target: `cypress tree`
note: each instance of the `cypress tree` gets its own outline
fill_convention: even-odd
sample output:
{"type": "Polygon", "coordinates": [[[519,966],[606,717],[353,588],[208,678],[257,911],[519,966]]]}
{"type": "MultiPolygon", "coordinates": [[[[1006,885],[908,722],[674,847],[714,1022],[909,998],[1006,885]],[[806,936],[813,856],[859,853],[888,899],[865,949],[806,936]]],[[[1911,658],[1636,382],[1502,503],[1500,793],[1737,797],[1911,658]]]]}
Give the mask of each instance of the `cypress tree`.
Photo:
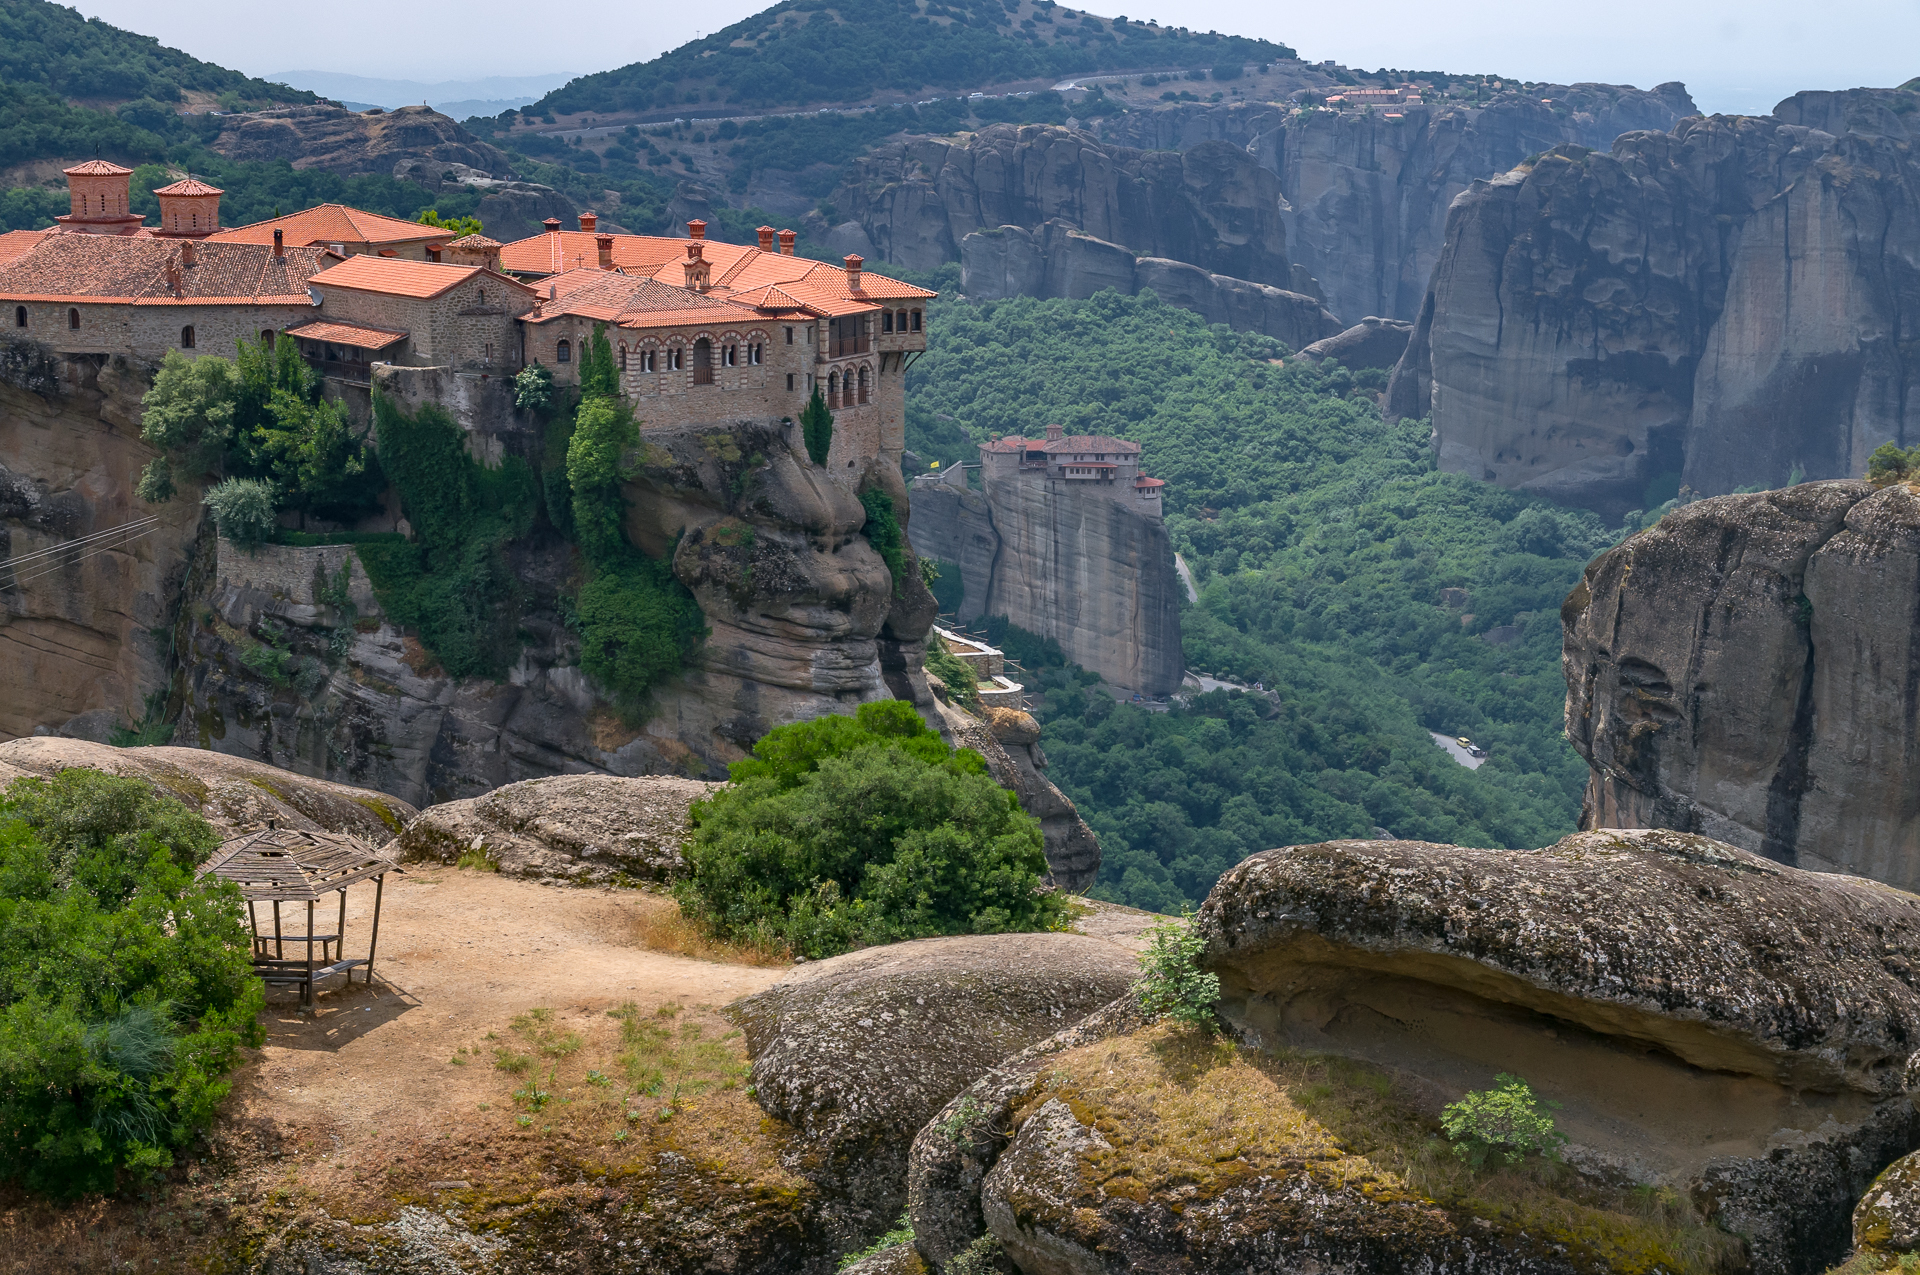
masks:
{"type": "Polygon", "coordinates": [[[815,465],[825,466],[829,454],[833,431],[832,416],[816,383],[811,397],[801,415],[800,421],[804,444],[810,458],[815,465]]]}

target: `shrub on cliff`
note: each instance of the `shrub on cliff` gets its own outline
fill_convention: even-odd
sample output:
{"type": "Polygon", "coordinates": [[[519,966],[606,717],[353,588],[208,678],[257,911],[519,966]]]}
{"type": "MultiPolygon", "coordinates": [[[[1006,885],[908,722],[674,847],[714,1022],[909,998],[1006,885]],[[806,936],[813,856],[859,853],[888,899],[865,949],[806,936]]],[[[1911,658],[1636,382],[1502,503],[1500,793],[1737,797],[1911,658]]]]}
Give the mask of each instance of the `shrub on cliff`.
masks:
{"type": "Polygon", "coordinates": [[[218,842],[212,827],[172,798],[158,795],[143,781],[72,768],[50,779],[21,778],[0,792],[0,1177],[59,1194],[112,1189],[122,1173],[140,1174],[171,1165],[174,1153],[208,1123],[230,1087],[222,1076],[236,1064],[240,1046],[260,1044],[261,985],[252,972],[241,900],[234,886],[195,878],[194,871],[218,842]]]}
{"type": "Polygon", "coordinates": [[[235,544],[250,549],[260,544],[271,532],[275,524],[274,492],[271,484],[259,479],[229,478],[217,483],[206,492],[203,501],[212,515],[220,534],[235,544]]]}
{"type": "Polygon", "coordinates": [[[852,718],[834,715],[774,729],[755,745],[752,757],[732,765],[730,786],[692,807],[695,834],[682,851],[690,866],[675,891],[687,916],[724,939],[786,946],[809,957],[823,957],[864,945],[939,935],[1057,929],[1066,921],[1066,901],[1040,887],[1046,868],[1040,826],[989,776],[978,753],[952,749],[902,700],[864,704],[852,718]]]}

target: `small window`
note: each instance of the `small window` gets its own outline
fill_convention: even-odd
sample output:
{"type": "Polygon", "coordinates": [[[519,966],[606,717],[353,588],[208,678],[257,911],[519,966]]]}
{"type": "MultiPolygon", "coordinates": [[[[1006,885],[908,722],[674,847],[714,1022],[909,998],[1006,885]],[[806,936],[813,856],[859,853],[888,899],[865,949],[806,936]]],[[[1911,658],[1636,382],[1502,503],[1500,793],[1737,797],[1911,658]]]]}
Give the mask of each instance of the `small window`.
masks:
{"type": "Polygon", "coordinates": [[[639,354],[639,370],[644,373],[652,373],[656,371],[656,359],[655,352],[651,350],[642,350],[639,354]]]}
{"type": "Polygon", "coordinates": [[[25,328],[29,326],[28,313],[25,306],[17,306],[15,312],[15,326],[21,328],[25,328]]]}
{"type": "Polygon", "coordinates": [[[486,306],[486,295],[484,289],[480,289],[477,293],[477,304],[480,306],[486,306]]]}
{"type": "Polygon", "coordinates": [[[829,408],[837,408],[841,405],[839,401],[840,387],[840,376],[838,372],[830,373],[828,384],[828,389],[826,401],[829,408]]]}
{"type": "Polygon", "coordinates": [[[882,317],[882,330],[883,334],[891,334],[894,330],[894,316],[893,311],[884,311],[882,317]]]}
{"type": "Polygon", "coordinates": [[[276,332],[271,329],[266,329],[261,331],[260,338],[261,346],[265,349],[272,349],[277,338],[276,332]]]}
{"type": "Polygon", "coordinates": [[[786,389],[790,392],[795,389],[795,374],[789,372],[786,376],[786,389]]]}
{"type": "Polygon", "coordinates": [[[790,345],[794,344],[795,329],[791,326],[785,327],[785,343],[790,345]]]}
{"type": "Polygon", "coordinates": [[[186,325],[181,329],[180,346],[183,350],[195,348],[195,328],[191,325],[186,325]]]}
{"type": "Polygon", "coordinates": [[[673,371],[684,370],[684,347],[674,347],[667,351],[668,361],[668,370],[673,371]]]}
{"type": "Polygon", "coordinates": [[[68,316],[69,326],[69,330],[79,330],[81,326],[80,314],[77,308],[70,308],[68,316]]]}
{"type": "Polygon", "coordinates": [[[622,342],[618,351],[618,362],[619,370],[624,371],[628,371],[628,347],[622,342]]]}
{"type": "Polygon", "coordinates": [[[922,311],[916,309],[911,312],[911,330],[919,333],[922,329],[922,311]]]}
{"type": "Polygon", "coordinates": [[[192,228],[197,231],[198,227],[198,217],[197,211],[191,214],[192,224],[192,228]]]}
{"type": "Polygon", "coordinates": [[[750,345],[750,363],[756,366],[761,365],[763,361],[763,343],[756,342],[750,345]]]}
{"type": "Polygon", "coordinates": [[[862,367],[858,373],[858,402],[865,405],[869,400],[869,384],[870,378],[869,369],[862,367]]]}
{"type": "Polygon", "coordinates": [[[563,364],[571,362],[571,346],[568,340],[563,339],[558,342],[556,349],[556,362],[563,364]]]}

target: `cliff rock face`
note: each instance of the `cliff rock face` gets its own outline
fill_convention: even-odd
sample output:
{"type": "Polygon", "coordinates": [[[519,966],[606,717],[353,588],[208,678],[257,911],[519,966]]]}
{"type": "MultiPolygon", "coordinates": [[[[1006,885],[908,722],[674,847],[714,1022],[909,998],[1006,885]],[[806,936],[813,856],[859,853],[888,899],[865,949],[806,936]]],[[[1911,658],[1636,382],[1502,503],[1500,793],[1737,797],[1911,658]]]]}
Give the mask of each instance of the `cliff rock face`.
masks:
{"type": "Polygon", "coordinates": [[[1647,93],[1627,86],[1585,84],[1503,92],[1476,106],[1453,103],[1297,113],[1271,104],[1178,105],[1108,117],[1094,126],[1104,141],[1149,149],[1187,150],[1211,142],[1226,142],[1245,150],[1280,178],[1290,259],[1319,281],[1327,307],[1349,325],[1368,315],[1414,319],[1444,237],[1448,205],[1473,182],[1505,171],[1529,156],[1565,142],[1603,148],[1625,131],[1669,128],[1696,110],[1683,86],[1670,82],[1647,93]]]}
{"type": "Polygon", "coordinates": [[[147,507],[132,496],[141,471],[156,453],[139,438],[140,398],[147,386],[146,371],[119,359],[52,359],[31,342],[0,341],[0,562],[44,552],[55,546],[153,517],[158,520],[136,535],[103,538],[98,553],[67,552],[0,568],[0,663],[7,670],[0,699],[0,739],[55,730],[104,742],[113,729],[142,720],[148,695],[167,691],[170,627],[203,525],[195,489],[166,506],[147,507]]]}
{"type": "Polygon", "coordinates": [[[1495,851],[1405,842],[1344,841],[1258,853],[1223,876],[1196,919],[1208,966],[1221,976],[1223,1016],[1260,1045],[1345,1054],[1386,1068],[1446,1102],[1512,1069],[1553,1102],[1570,1164],[1600,1176],[1669,1186],[1708,1207],[1720,1227],[1746,1238],[1753,1272],[1817,1272],[1845,1255],[1853,1206],[1881,1168],[1920,1144],[1920,1119],[1906,1093],[1908,1062],[1920,1029],[1920,899],[1858,878],[1800,871],[1698,835],[1643,829],[1578,833],[1543,851],[1495,851]]]}
{"type": "Polygon", "coordinates": [[[1709,835],[1790,865],[1870,877],[1909,890],[1920,886],[1920,715],[1912,671],[1920,662],[1920,498],[1900,484],[1877,491],[1862,482],[1836,481],[1694,502],[1594,560],[1563,608],[1568,738],[1591,766],[1582,827],[1661,827],[1709,835]]]}
{"type": "Polygon", "coordinates": [[[1084,234],[1065,221],[1053,220],[1032,231],[1013,224],[968,234],[961,241],[962,286],[968,296],[983,301],[1019,295],[1081,299],[1109,287],[1130,295],[1149,288],[1165,302],[1198,312],[1209,322],[1265,333],[1298,348],[1338,329],[1338,323],[1314,297],[1280,287],[1212,273],[1197,266],[1163,257],[1136,257],[1131,250],[1084,234]]]}
{"type": "Polygon", "coordinates": [[[1239,150],[1223,144],[1203,145],[1185,153],[1148,152],[1102,144],[1089,134],[1055,126],[993,125],[962,142],[916,137],[882,146],[855,161],[835,198],[836,207],[863,227],[886,260],[922,270],[959,258],[959,242],[971,231],[1006,225],[1033,227],[1055,218],[1140,255],[1173,258],[1241,279],[1284,286],[1291,278],[1277,179],[1239,150]]]}
{"type": "Polygon", "coordinates": [[[211,142],[212,149],[229,159],[261,161],[285,160],[297,169],[321,169],[346,175],[389,174],[403,160],[420,159],[468,166],[497,176],[511,173],[513,166],[508,154],[474,136],[452,119],[425,106],[409,106],[386,112],[355,112],[332,104],[293,106],[226,116],[220,133],[211,142]]]}
{"type": "Polygon", "coordinates": [[[933,713],[925,714],[931,724],[948,736],[953,746],[973,749],[983,757],[994,780],[1017,795],[1023,809],[1041,823],[1050,882],[1070,891],[1083,892],[1094,884],[1101,861],[1101,850],[1096,836],[1079,815],[1075,804],[1043,775],[1047,763],[1039,744],[1040,727],[1033,717],[1023,711],[988,706],[980,719],[949,703],[935,703],[933,713]]]}
{"type": "Polygon", "coordinates": [[[1180,586],[1167,533],[1158,517],[1138,514],[1109,493],[1021,476],[985,480],[985,491],[975,494],[944,483],[915,486],[916,516],[911,531],[918,553],[961,565],[966,592],[960,619],[1003,615],[1020,628],[1058,641],[1068,658],[1100,674],[1115,687],[1160,696],[1177,688],[1184,671],[1179,625],[1180,586]]]}
{"type": "Polygon", "coordinates": [[[1920,96],[1894,89],[1798,94],[1767,116],[1683,120],[1671,133],[1629,133],[1604,155],[1569,146],[1472,188],[1455,201],[1418,324],[1389,393],[1390,411],[1432,417],[1442,467],[1612,514],[1642,505],[1650,481],[1678,479],[1703,494],[1785,482],[1795,470],[1815,479],[1858,475],[1875,446],[1916,434],[1905,314],[1920,295],[1920,208],[1910,119],[1920,96]]]}

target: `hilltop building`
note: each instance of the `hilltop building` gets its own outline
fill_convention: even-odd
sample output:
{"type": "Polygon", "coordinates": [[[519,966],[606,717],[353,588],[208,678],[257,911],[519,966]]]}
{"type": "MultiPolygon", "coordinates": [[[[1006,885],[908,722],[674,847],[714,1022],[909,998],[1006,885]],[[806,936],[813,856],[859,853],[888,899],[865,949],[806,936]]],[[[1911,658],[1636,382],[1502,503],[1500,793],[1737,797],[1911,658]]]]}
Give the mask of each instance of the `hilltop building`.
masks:
{"type": "Polygon", "coordinates": [[[380,365],[499,383],[483,393],[416,378],[411,393],[453,395],[470,415],[486,400],[529,363],[543,363],[561,385],[577,384],[586,342],[604,324],[620,370],[620,383],[646,430],[750,420],[796,421],[817,386],[837,418],[830,466],[852,468],[863,458],[897,459],[904,446],[904,370],[925,344],[925,304],[935,293],[866,271],[857,254],[836,266],[795,256],[795,233],[762,226],[757,247],[711,242],[704,221],[689,221],[685,237],[603,234],[591,212],[569,233],[550,219],[544,232],[509,245],[334,204],[240,227],[219,227],[220,189],[189,178],[158,189],[162,224],[151,228],[129,210],[131,169],[96,160],[68,169],[73,210],[53,229],[0,236],[0,297],[17,331],[61,354],[128,354],[155,362],[169,350],[234,355],[239,338],[290,335],[313,366],[361,405],[380,365]]]}
{"type": "Polygon", "coordinates": [[[1044,439],[1000,438],[980,446],[983,480],[1011,479],[1062,482],[1105,494],[1131,505],[1133,512],[1156,519],[1161,516],[1161,496],[1165,481],[1144,475],[1140,467],[1140,444],[1104,435],[1065,435],[1060,425],[1049,425],[1044,439]]]}

